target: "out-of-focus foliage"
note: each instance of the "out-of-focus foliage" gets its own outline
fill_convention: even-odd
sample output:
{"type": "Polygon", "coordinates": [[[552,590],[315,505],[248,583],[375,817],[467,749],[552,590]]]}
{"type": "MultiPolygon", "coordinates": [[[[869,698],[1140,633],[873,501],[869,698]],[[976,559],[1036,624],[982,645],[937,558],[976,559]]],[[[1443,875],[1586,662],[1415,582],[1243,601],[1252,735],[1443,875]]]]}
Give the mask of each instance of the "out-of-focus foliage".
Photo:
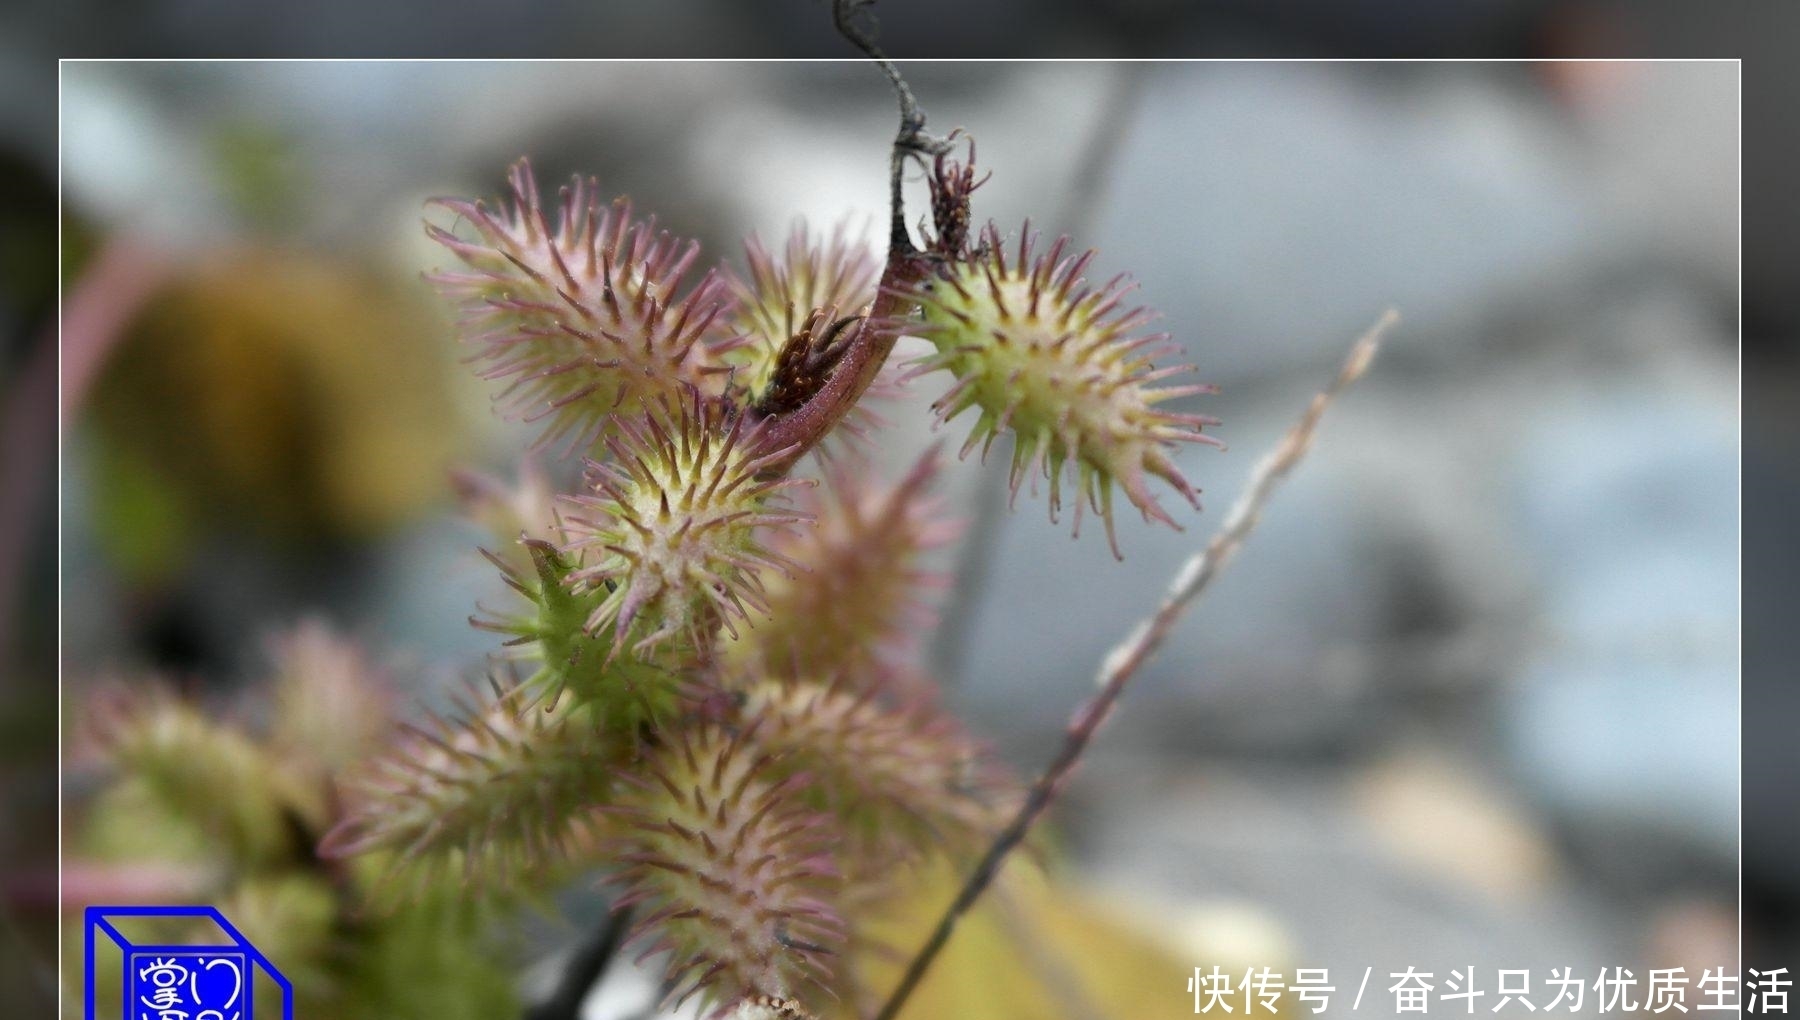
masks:
{"type": "Polygon", "coordinates": [[[92,401],[99,469],[95,471],[101,538],[130,572],[154,578],[176,567],[199,534],[218,528],[246,531],[283,542],[366,537],[390,528],[441,496],[443,476],[458,433],[442,349],[430,310],[415,303],[415,291],[351,264],[294,251],[251,249],[211,255],[167,285],[137,317],[107,365],[92,401]]]}
{"type": "Polygon", "coordinates": [[[933,165],[930,247],[896,243],[881,271],[842,235],[822,248],[798,230],[778,256],[751,242],[749,279],[683,281],[699,250],[634,219],[625,199],[603,206],[594,181],[576,179],[552,208],[521,160],[499,205],[439,199],[467,229],[426,228],[463,266],[431,276],[455,308],[478,375],[498,384],[502,411],[540,426],[541,442],[587,453],[585,486],[546,505],[543,486],[527,471],[519,492],[472,478],[463,487],[470,507],[507,552],[488,554],[526,606],[478,619],[536,668],[527,682],[429,725],[356,773],[348,811],[321,844],[327,856],[388,855],[397,881],[429,888],[444,874],[463,872],[474,890],[536,888],[582,854],[613,877],[620,910],[636,911],[630,939],[661,958],[666,1003],[697,998],[707,1015],[812,1009],[861,984],[862,915],[904,890],[906,867],[926,860],[972,865],[1017,807],[1017,789],[955,717],[939,709],[920,654],[930,619],[920,597],[934,579],[918,560],[947,534],[927,494],[935,453],[887,492],[856,477],[871,470],[853,449],[828,464],[834,498],[796,508],[794,467],[852,413],[903,332],[922,332],[958,381],[938,405],[945,416],[981,403],[977,441],[1012,434],[1015,490],[1028,469],[1048,475],[1053,514],[1066,467],[1082,500],[1110,520],[1113,482],[1148,516],[1175,524],[1146,494],[1143,475],[1158,474],[1191,500],[1193,491],[1162,450],[1212,420],[1153,408],[1159,400],[1206,391],[1205,386],[1146,388],[1174,371],[1151,367],[1167,337],[1130,335],[1149,313],[1121,310],[1120,284],[1088,285],[1086,256],[1062,258],[1063,241],[1032,263],[1027,240],[1009,266],[997,230],[969,248],[970,165],[940,158],[933,165]]]}
{"type": "MultiPolygon", "coordinates": [[[[378,857],[340,865],[317,856],[314,847],[340,811],[333,778],[347,759],[370,755],[384,737],[391,681],[352,646],[319,625],[305,625],[278,645],[275,674],[259,691],[268,698],[211,711],[144,677],[121,682],[88,701],[77,718],[75,776],[95,776],[102,784],[74,816],[64,898],[74,908],[97,902],[202,902],[215,905],[294,982],[297,1016],[371,1020],[492,1020],[517,1012],[511,975],[492,942],[491,917],[462,895],[455,878],[416,887],[406,902],[390,909],[371,909],[382,873],[378,857]]],[[[77,941],[67,954],[69,988],[79,987],[82,952],[77,941]]],[[[194,940],[185,920],[172,918],[171,943],[194,940]]]]}
{"type": "MultiPolygon", "coordinates": [[[[959,925],[958,931],[908,1004],[906,1016],[957,1018],[961,1020],[1091,1020],[1094,1016],[1154,1020],[1193,1016],[1192,1002],[1181,990],[1182,976],[1191,973],[1195,962],[1177,957],[1167,940],[1151,935],[1102,898],[1051,880],[1041,868],[1026,859],[1008,865],[990,893],[959,925]]],[[[882,904],[865,920],[871,943],[908,948],[922,943],[964,877],[939,866],[908,874],[907,891],[882,904]]],[[[865,996],[892,987],[900,972],[894,954],[869,950],[858,962],[865,996]]],[[[831,1020],[854,1020],[859,1015],[856,1001],[848,1001],[825,1015],[831,1020]]],[[[1236,960],[1230,945],[1202,946],[1207,960],[1236,960]]],[[[1284,996],[1281,1013],[1260,1015],[1290,1015],[1291,1007],[1284,996]]]]}

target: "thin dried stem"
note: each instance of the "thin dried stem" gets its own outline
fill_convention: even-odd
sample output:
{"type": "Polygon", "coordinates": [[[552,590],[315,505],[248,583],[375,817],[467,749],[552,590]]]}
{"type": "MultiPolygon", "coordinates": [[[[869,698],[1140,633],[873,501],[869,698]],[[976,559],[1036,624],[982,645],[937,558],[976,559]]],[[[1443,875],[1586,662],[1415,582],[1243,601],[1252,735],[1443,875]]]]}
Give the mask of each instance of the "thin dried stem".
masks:
{"type": "Polygon", "coordinates": [[[910,964],[875,1020],[894,1020],[953,932],[957,923],[991,884],[1008,855],[1023,842],[1031,827],[1048,807],[1134,675],[1159,649],[1188,606],[1206,589],[1253,532],[1273,492],[1303,458],[1310,447],[1319,421],[1337,396],[1367,371],[1385,334],[1399,319],[1391,309],[1352,346],[1336,377],[1314,400],[1277,446],[1258,463],[1247,486],[1206,546],[1182,566],[1157,610],[1104,658],[1097,677],[1099,693],[1073,715],[1061,750],[1037,779],[1012,823],[995,840],[910,964]]]}
{"type": "Polygon", "coordinates": [[[906,158],[923,154],[939,154],[949,151],[950,142],[925,133],[926,118],[913,93],[896,66],[875,41],[879,27],[873,13],[874,0],[833,0],[834,23],[839,33],[864,53],[887,76],[895,91],[900,110],[900,123],[890,158],[890,245],[896,251],[916,252],[905,224],[902,194],[902,177],[906,158]]]}
{"type": "Polygon", "coordinates": [[[926,117],[896,66],[876,44],[872,0],[833,0],[834,23],[841,34],[879,66],[894,88],[900,108],[900,122],[890,154],[890,239],[888,256],[879,282],[877,299],[848,342],[827,380],[799,408],[767,418],[770,448],[791,449],[791,454],[770,466],[770,473],[784,472],[837,425],[875,379],[898,337],[891,324],[911,306],[902,293],[928,266],[907,230],[902,181],[906,160],[949,152],[950,142],[925,132],[926,117]]]}

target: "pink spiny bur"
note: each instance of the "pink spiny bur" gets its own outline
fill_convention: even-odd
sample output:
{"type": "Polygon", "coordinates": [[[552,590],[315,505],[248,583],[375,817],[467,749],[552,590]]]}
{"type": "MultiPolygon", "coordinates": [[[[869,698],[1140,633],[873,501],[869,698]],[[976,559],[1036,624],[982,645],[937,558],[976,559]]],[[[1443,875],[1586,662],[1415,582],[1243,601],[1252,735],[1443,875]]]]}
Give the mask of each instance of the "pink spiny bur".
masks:
{"type": "Polygon", "coordinates": [[[642,914],[632,936],[642,948],[640,960],[667,951],[670,999],[677,1002],[698,994],[709,1005],[729,1004],[752,995],[789,995],[823,986],[830,980],[830,958],[844,939],[844,924],[831,901],[839,879],[831,854],[832,829],[826,816],[808,807],[798,793],[808,781],[800,774],[779,778],[776,755],[758,745],[753,732],[700,724],[663,736],[641,764],[624,775],[627,786],[605,814],[621,827],[610,854],[622,867],[613,880],[625,891],[615,909],[634,908],[642,914]]]}
{"type": "Polygon", "coordinates": [[[595,180],[576,179],[562,191],[560,210],[553,215],[542,202],[527,160],[519,160],[509,172],[510,195],[496,210],[479,201],[440,198],[433,203],[473,228],[473,239],[429,223],[426,232],[463,262],[465,270],[433,273],[428,277],[458,310],[461,333],[476,350],[471,358],[482,377],[506,384],[496,399],[510,416],[545,424],[541,441],[585,449],[662,400],[680,399],[689,387],[716,390],[727,367],[719,361],[719,349],[731,346],[720,334],[730,298],[725,281],[713,271],[683,288],[700,248],[634,219],[629,201],[600,202],[595,180]]]}

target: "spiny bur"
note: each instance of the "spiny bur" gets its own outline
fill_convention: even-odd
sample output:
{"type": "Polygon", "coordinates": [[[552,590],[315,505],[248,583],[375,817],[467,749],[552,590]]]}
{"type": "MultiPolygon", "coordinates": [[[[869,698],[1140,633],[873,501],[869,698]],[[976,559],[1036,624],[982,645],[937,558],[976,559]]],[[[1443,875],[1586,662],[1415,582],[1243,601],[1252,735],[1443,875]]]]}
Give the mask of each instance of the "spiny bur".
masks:
{"type": "Polygon", "coordinates": [[[470,620],[479,628],[507,635],[504,656],[536,666],[523,683],[548,705],[557,705],[565,695],[592,709],[596,723],[614,735],[633,736],[642,724],[653,723],[672,710],[683,686],[682,673],[690,665],[681,648],[659,649],[653,654],[616,654],[619,644],[614,630],[590,625],[603,616],[617,585],[586,583],[576,578],[579,560],[543,539],[523,538],[518,542],[530,559],[527,571],[491,552],[482,551],[499,570],[502,579],[521,599],[523,606],[510,612],[489,611],[470,620]]]}
{"type": "Polygon", "coordinates": [[[353,765],[385,735],[393,707],[392,680],[361,646],[344,638],[320,620],[309,620],[270,641],[270,650],[275,669],[272,718],[267,742],[290,771],[310,763],[326,773],[353,765]]]}
{"type": "Polygon", "coordinates": [[[553,217],[542,201],[528,162],[520,159],[509,173],[510,197],[496,210],[479,201],[440,198],[434,203],[474,229],[468,240],[430,223],[426,232],[465,263],[465,271],[438,272],[429,277],[458,310],[460,327],[484,378],[507,383],[499,398],[510,415],[546,424],[542,440],[584,449],[654,402],[680,397],[688,387],[709,387],[725,371],[713,347],[720,342],[717,327],[731,300],[724,279],[711,271],[684,291],[683,282],[699,255],[698,243],[682,241],[634,219],[629,201],[601,202],[596,181],[576,179],[562,191],[560,208],[553,217]]]}
{"type": "Polygon", "coordinates": [[[1030,228],[1022,233],[1014,259],[1008,260],[998,230],[989,225],[976,252],[927,276],[912,292],[923,312],[917,333],[937,349],[917,362],[919,374],[947,370],[956,382],[933,406],[944,423],[973,408],[980,414],[961,452],[980,446],[984,455],[1001,433],[1014,437],[1009,481],[1015,494],[1029,476],[1047,479],[1052,520],[1058,515],[1065,476],[1073,487],[1077,530],[1084,502],[1103,517],[1115,555],[1119,551],[1112,517],[1115,484],[1145,517],[1179,527],[1148,490],[1146,476],[1157,476],[1197,509],[1197,493],[1168,454],[1182,442],[1220,444],[1201,430],[1216,419],[1159,407],[1170,400],[1215,391],[1206,383],[1158,387],[1157,382],[1192,371],[1191,364],[1156,369],[1153,359],[1177,351],[1166,333],[1137,334],[1152,313],[1122,304],[1130,289],[1123,276],[1092,286],[1084,276],[1095,253],[1069,254],[1065,237],[1034,257],[1030,228]]]}
{"type": "Polygon", "coordinates": [[[536,871],[565,860],[571,842],[581,843],[593,821],[586,807],[606,798],[617,767],[625,756],[585,706],[569,699],[549,709],[524,695],[525,690],[494,685],[485,704],[462,699],[456,717],[433,716],[422,724],[403,724],[403,738],[393,750],[379,757],[346,789],[349,811],[322,843],[320,852],[331,857],[350,857],[382,849],[395,855],[387,870],[390,881],[426,888],[448,879],[477,890],[508,891],[536,878],[536,871]]]}
{"type": "Polygon", "coordinates": [[[494,534],[493,561],[520,601],[476,618],[531,675],[455,715],[408,729],[394,749],[362,769],[324,851],[382,855],[402,884],[426,889],[548,886],[561,861],[606,873],[644,961],[656,956],[671,1002],[695,999],[717,1020],[812,1020],[823,1004],[855,990],[875,935],[847,919],[894,897],[911,865],[930,860],[973,866],[1022,802],[1020,790],[932,693],[920,653],[932,619],[923,594],[938,582],[926,560],[952,536],[928,493],[937,465],[935,449],[891,488],[866,480],[867,461],[828,454],[831,439],[850,431],[896,340],[910,333],[933,345],[913,374],[945,370],[954,380],[936,406],[940,422],[978,411],[964,454],[1011,434],[1013,492],[1029,477],[1047,478],[1052,519],[1072,484],[1077,528],[1085,506],[1103,517],[1115,554],[1114,489],[1149,519],[1176,524],[1149,490],[1151,476],[1198,505],[1172,454],[1179,443],[1211,443],[1212,419],[1168,408],[1211,387],[1163,382],[1190,369],[1152,364],[1174,350],[1165,334],[1141,334],[1150,313],[1125,306],[1124,278],[1089,284],[1091,253],[1071,255],[1062,239],[1038,255],[1028,228],[1010,258],[995,227],[973,236],[969,199],[978,186],[971,142],[965,163],[931,146],[929,224],[917,246],[896,207],[889,257],[880,265],[842,230],[822,238],[800,226],[776,252],[752,237],[743,274],[724,268],[685,285],[699,250],[635,220],[624,200],[602,206],[592,181],[575,180],[552,216],[523,162],[513,166],[507,203],[440,201],[471,234],[429,229],[466,267],[433,278],[459,310],[480,374],[500,384],[503,411],[544,423],[545,436],[584,454],[581,490],[555,496],[540,472],[515,489],[463,475],[464,501],[494,534]],[[815,494],[794,473],[809,452],[828,485],[815,494]]]}
{"type": "MultiPolygon", "coordinates": [[[[292,986],[294,1015],[342,1020],[486,1020],[519,1015],[511,964],[494,951],[489,915],[454,875],[447,881],[409,881],[407,898],[380,903],[381,857],[400,858],[397,849],[347,863],[317,852],[318,836],[341,823],[360,830],[367,822],[347,819],[345,790],[334,785],[350,757],[362,762],[379,753],[388,728],[371,726],[397,694],[389,676],[353,643],[314,622],[272,642],[275,671],[227,702],[206,706],[176,696],[152,677],[131,677],[129,687],[109,689],[80,706],[71,767],[85,770],[89,749],[109,769],[69,831],[67,902],[213,903],[254,944],[276,961],[292,986]]],[[[157,938],[177,946],[217,939],[217,925],[167,917],[157,938]]],[[[271,982],[245,1001],[261,1016],[282,1012],[271,982]]],[[[397,813],[416,813],[421,805],[407,798],[383,806],[397,813]]],[[[440,875],[439,860],[421,852],[412,862],[440,875]]],[[[569,762],[568,749],[551,741],[540,752],[569,762]]],[[[103,972],[100,993],[117,1000],[125,989],[108,990],[103,972]]],[[[496,838],[513,838],[513,830],[502,824],[496,838]]],[[[69,947],[74,960],[82,957],[78,939],[69,947]]]]}
{"type": "Polygon", "coordinates": [[[115,771],[130,777],[166,813],[197,829],[211,845],[223,851],[225,866],[234,871],[253,871],[285,863],[297,851],[287,817],[316,804],[243,728],[211,717],[196,704],[180,698],[154,681],[108,690],[92,702],[84,722],[83,742],[98,750],[115,771]]]}
{"type": "Polygon", "coordinates": [[[776,776],[774,756],[743,732],[702,724],[665,735],[640,768],[622,777],[628,785],[606,813],[624,831],[611,846],[613,859],[623,865],[614,880],[624,892],[616,908],[641,911],[632,937],[644,947],[642,957],[668,953],[666,984],[675,1003],[699,993],[706,1006],[720,1007],[750,996],[815,993],[830,980],[830,957],[844,938],[843,922],[830,901],[837,877],[829,818],[808,806],[799,794],[808,784],[803,775],[776,776]]]}
{"type": "Polygon", "coordinates": [[[877,692],[838,680],[825,682],[763,682],[743,692],[744,712],[757,744],[780,755],[781,768],[807,775],[804,797],[830,814],[841,832],[853,839],[846,856],[861,877],[875,869],[862,866],[949,853],[953,859],[974,854],[1006,823],[1004,812],[1013,806],[985,751],[954,717],[925,702],[892,704],[877,692]]]}
{"type": "Polygon", "coordinates": [[[797,502],[816,522],[810,527],[794,529],[773,539],[773,548],[794,566],[788,573],[766,576],[768,616],[727,647],[727,656],[736,666],[769,675],[795,677],[837,674],[874,680],[889,667],[912,660],[935,618],[924,596],[944,584],[944,578],[924,565],[925,556],[950,542],[956,531],[929,490],[939,465],[935,448],[920,459],[898,486],[878,487],[845,463],[824,466],[824,486],[802,494],[797,502]]]}
{"type": "Polygon", "coordinates": [[[730,632],[753,611],[764,612],[762,572],[791,569],[768,545],[768,535],[806,519],[783,506],[782,493],[804,482],[764,474],[787,451],[766,449],[758,431],[714,402],[695,396],[677,405],[663,405],[636,422],[624,423],[606,445],[612,459],[589,461],[590,494],[569,497],[567,551],[587,558],[570,576],[599,600],[585,624],[589,632],[612,631],[615,648],[640,653],[679,638],[698,648],[709,644],[712,632],[722,625],[730,632]]]}

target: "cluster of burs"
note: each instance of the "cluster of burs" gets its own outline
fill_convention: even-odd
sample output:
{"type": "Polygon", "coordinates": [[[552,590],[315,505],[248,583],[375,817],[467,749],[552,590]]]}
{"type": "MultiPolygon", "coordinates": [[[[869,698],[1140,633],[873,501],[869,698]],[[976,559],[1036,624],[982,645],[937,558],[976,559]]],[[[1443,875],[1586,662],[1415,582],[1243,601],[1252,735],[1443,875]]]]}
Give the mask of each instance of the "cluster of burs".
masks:
{"type": "MultiPolygon", "coordinates": [[[[955,534],[932,495],[936,451],[891,483],[872,477],[865,401],[902,386],[940,385],[939,418],[974,417],[964,455],[1007,435],[1013,488],[1031,481],[1056,515],[1098,515],[1111,538],[1116,492],[1147,518],[1173,522],[1148,489],[1154,476],[1189,503],[1196,497],[1169,454],[1213,422],[1162,406],[1207,387],[1160,382],[1188,368],[1152,365],[1172,349],[1120,280],[1088,283],[1091,254],[967,227],[971,168],[941,155],[928,170],[933,216],[917,245],[901,231],[884,260],[842,233],[797,231],[775,251],[751,239],[744,268],[699,269],[700,252],[577,179],[549,203],[522,162],[500,203],[445,201],[431,233],[461,264],[430,277],[456,309],[472,366],[498,388],[497,410],[541,426],[545,451],[582,461],[579,491],[559,494],[529,459],[515,479],[463,478],[462,497],[493,538],[485,551],[514,594],[474,619],[505,642],[493,676],[448,712],[391,733],[362,681],[320,686],[316,662],[279,707],[312,735],[247,735],[211,752],[222,775],[263,787],[223,794],[243,839],[244,874],[272,875],[265,897],[308,898],[322,950],[310,986],[305,947],[264,946],[294,963],[299,989],[351,1017],[357,971],[391,964],[412,996],[461,995],[440,1017],[473,1015],[469,982],[500,982],[479,950],[483,923],[596,872],[605,875],[635,956],[659,962],[667,1003],[698,997],[706,1013],[752,1020],[810,1016],[870,1002],[873,975],[893,973],[877,919],[923,862],[968,867],[1017,811],[1022,791],[942,705],[920,654],[932,623],[926,555],[955,534]],[[923,355],[892,366],[888,356],[903,336],[923,355]],[[311,757],[279,751],[309,740],[311,757]]],[[[127,765],[195,769],[205,718],[165,698],[104,714],[109,745],[127,765]]],[[[386,1017],[422,1015],[395,990],[355,1005],[386,1017]]],[[[279,943],[309,938],[309,928],[289,923],[279,943]]]]}

